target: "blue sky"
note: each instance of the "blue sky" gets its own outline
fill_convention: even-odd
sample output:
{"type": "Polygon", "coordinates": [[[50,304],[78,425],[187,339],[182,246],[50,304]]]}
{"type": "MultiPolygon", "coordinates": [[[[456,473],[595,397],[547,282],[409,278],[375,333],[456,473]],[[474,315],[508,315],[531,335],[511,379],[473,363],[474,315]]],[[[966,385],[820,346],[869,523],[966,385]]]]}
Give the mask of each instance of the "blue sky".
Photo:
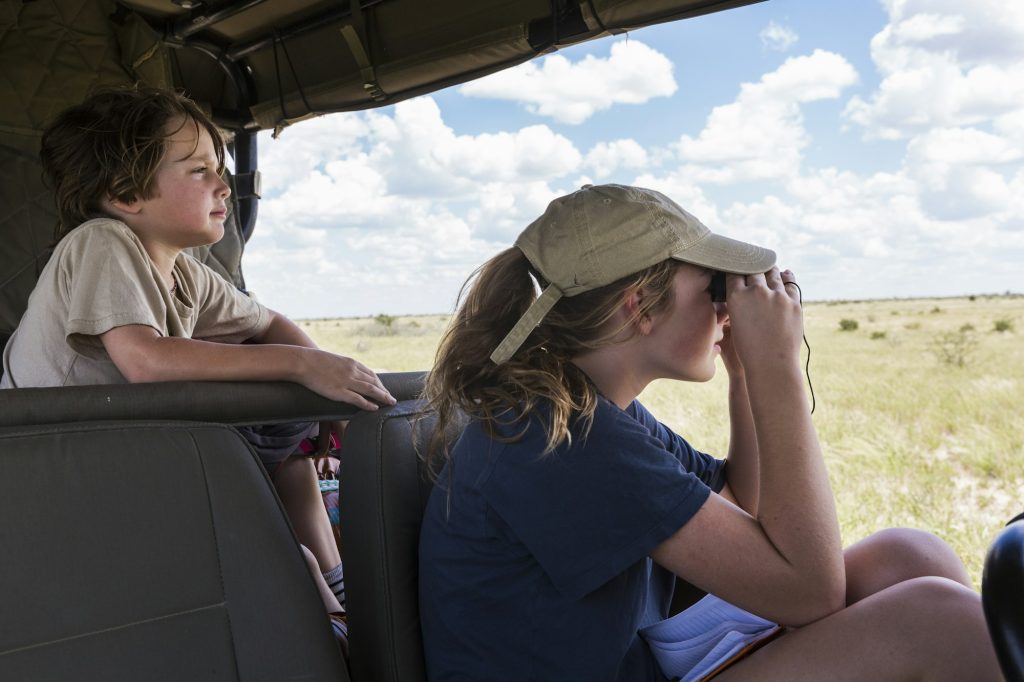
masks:
{"type": "Polygon", "coordinates": [[[286,128],[278,139],[260,138],[264,191],[259,221],[243,262],[249,287],[269,306],[296,318],[450,312],[463,280],[485,259],[508,246],[551,199],[590,181],[636,184],[662,190],[720,233],[772,247],[797,275],[808,299],[856,299],[898,296],[939,296],[1024,290],[1024,3],[999,0],[771,0],[751,6],[593,41],[471,83],[370,112],[332,115],[286,128]]]}

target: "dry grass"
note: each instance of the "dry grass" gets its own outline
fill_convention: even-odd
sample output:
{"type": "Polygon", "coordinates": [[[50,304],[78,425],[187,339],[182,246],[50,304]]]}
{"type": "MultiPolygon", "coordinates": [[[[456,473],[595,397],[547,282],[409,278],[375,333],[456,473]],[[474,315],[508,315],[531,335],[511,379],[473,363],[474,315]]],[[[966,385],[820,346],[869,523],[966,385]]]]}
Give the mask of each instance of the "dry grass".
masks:
{"type": "MultiPolygon", "coordinates": [[[[999,296],[970,299],[898,300],[806,304],[806,333],[812,349],[811,375],[818,403],[814,418],[831,475],[845,543],[851,543],[889,525],[925,528],[947,539],[964,559],[977,585],[986,549],[1007,519],[1024,510],[1024,346],[1018,330],[1024,322],[1024,297],[999,296]],[[935,340],[944,334],[962,335],[972,340],[962,367],[947,362],[934,352],[935,340]],[[840,331],[842,319],[857,320],[857,330],[840,331]],[[1013,329],[995,332],[999,320],[1011,321],[1013,329]]],[[[372,318],[303,321],[305,328],[323,347],[357,358],[380,372],[428,369],[446,320],[445,316],[402,317],[393,323],[393,334],[372,318]]],[[[664,381],[652,384],[640,398],[657,416],[699,448],[716,454],[726,451],[728,436],[724,371],[712,382],[700,385],[664,381]]]]}

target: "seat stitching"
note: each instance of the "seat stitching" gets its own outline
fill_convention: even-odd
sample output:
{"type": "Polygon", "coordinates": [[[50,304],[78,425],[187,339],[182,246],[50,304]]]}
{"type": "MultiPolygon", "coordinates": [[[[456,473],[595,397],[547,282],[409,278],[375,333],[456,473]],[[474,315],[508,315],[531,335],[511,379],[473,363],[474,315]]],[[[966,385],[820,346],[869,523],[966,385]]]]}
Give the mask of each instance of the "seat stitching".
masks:
{"type": "Polygon", "coordinates": [[[56,639],[44,642],[40,642],[0,652],[0,657],[42,647],[121,630],[151,623],[218,608],[225,607],[226,601],[217,603],[137,621],[116,626],[56,639]]]}
{"type": "MultiPolygon", "coordinates": [[[[217,529],[216,520],[213,513],[209,479],[206,469],[204,458],[195,437],[194,431],[190,428],[187,433],[191,439],[197,455],[202,473],[210,517],[210,526],[214,540],[217,559],[218,577],[220,582],[223,602],[226,606],[226,593],[221,554],[221,549],[217,529]]],[[[235,670],[235,678],[239,680],[240,672],[238,665],[235,638],[232,625],[230,609],[225,608],[228,630],[232,644],[232,660],[235,670]]],[[[235,437],[242,438],[235,433],[235,437]]]]}

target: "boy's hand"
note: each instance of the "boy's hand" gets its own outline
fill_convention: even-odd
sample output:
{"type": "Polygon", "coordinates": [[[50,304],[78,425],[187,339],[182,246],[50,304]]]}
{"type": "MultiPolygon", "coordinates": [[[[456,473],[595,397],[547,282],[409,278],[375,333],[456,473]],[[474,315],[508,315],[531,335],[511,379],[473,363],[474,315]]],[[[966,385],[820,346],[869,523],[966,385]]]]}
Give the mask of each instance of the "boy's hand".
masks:
{"type": "Polygon", "coordinates": [[[795,283],[795,276],[788,270],[781,272],[773,267],[768,273],[752,275],[729,275],[727,282],[727,298],[730,316],[730,341],[742,366],[747,369],[789,362],[797,367],[799,356],[799,345],[804,331],[798,289],[790,284],[795,283]]]}
{"type": "Polygon", "coordinates": [[[325,397],[347,403],[366,410],[377,410],[380,404],[392,405],[397,402],[382,384],[378,376],[371,370],[354,359],[315,349],[316,356],[305,375],[302,382],[308,388],[325,397]]]}

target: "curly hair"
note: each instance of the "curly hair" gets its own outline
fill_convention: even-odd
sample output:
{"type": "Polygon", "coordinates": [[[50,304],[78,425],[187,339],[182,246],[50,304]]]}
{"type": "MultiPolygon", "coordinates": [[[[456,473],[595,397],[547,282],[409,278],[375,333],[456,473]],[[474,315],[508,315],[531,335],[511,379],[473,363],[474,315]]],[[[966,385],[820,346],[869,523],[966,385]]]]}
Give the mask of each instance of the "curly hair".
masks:
{"type": "Polygon", "coordinates": [[[597,403],[597,391],[584,372],[570,360],[584,352],[621,340],[623,331],[636,334],[634,322],[666,310],[673,302],[672,281],[680,261],[667,260],[595,290],[560,299],[509,360],[496,366],[489,355],[537,296],[537,284],[543,289],[548,283],[533,270],[523,253],[515,246],[500,253],[476,270],[460,292],[460,304],[441,340],[423,395],[438,420],[428,454],[433,459],[449,457],[444,436],[456,421],[459,411],[482,422],[492,438],[515,441],[521,434],[501,439],[498,426],[522,422],[543,403],[549,408],[545,455],[569,439],[573,419],[582,418],[585,432],[589,429],[597,403]],[[619,327],[609,324],[628,292],[639,290],[648,293],[631,318],[619,327]]]}
{"type": "Polygon", "coordinates": [[[224,166],[224,140],[217,127],[196,103],[183,95],[162,89],[142,87],[126,87],[98,91],[81,103],[65,110],[43,131],[40,154],[45,177],[55,194],[59,222],[55,233],[58,241],[72,229],[87,220],[103,215],[103,199],[110,198],[126,202],[153,197],[155,176],[168,146],[168,139],[189,123],[205,129],[213,140],[220,173],[224,166]]]}

